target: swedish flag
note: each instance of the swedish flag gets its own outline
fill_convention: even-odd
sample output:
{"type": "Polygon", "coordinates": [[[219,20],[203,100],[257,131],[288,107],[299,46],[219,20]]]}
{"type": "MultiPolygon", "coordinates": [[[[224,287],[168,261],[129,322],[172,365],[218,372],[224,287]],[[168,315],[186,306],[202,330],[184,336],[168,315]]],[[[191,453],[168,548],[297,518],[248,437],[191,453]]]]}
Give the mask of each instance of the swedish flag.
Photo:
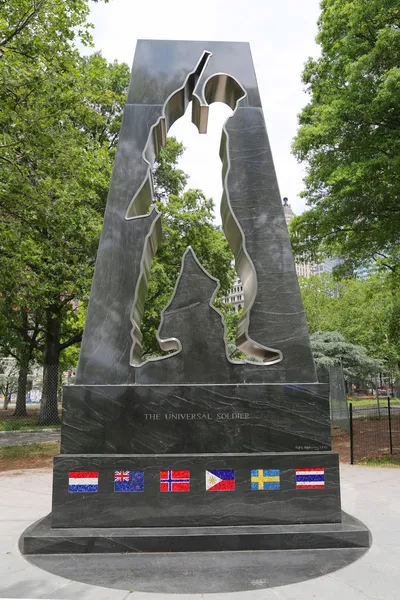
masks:
{"type": "Polygon", "coordinates": [[[251,470],[251,490],[280,490],[280,470],[274,469],[259,469],[257,470],[251,470]]]}

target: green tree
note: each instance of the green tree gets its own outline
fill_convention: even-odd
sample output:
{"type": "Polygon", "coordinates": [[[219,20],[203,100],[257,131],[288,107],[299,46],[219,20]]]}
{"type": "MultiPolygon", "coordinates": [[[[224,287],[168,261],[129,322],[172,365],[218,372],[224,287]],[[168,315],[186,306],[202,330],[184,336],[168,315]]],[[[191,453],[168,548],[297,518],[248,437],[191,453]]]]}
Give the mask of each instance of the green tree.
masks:
{"type": "Polygon", "coordinates": [[[319,375],[326,376],[330,366],[342,366],[344,375],[348,380],[361,379],[373,381],[376,375],[382,368],[381,362],[368,356],[366,348],[361,346],[346,342],[344,336],[337,332],[317,332],[310,336],[311,347],[316,365],[319,375]]]}
{"type": "MultiPolygon", "coordinates": [[[[15,306],[16,291],[19,287],[19,281],[15,286],[4,285],[4,277],[1,278],[3,294],[0,299],[0,353],[5,357],[11,357],[15,359],[16,368],[18,369],[18,378],[16,406],[13,415],[21,417],[27,415],[26,404],[27,383],[30,364],[37,353],[36,350],[39,345],[39,341],[42,333],[37,314],[35,315],[30,311],[24,308],[15,306]]],[[[0,265],[2,264],[1,255],[0,257],[0,265]]]]}
{"type": "Polygon", "coordinates": [[[112,165],[130,71],[126,65],[109,64],[98,55],[87,58],[80,58],[75,46],[76,36],[85,44],[90,44],[87,0],[78,0],[55,3],[48,0],[2,4],[0,16],[1,41],[0,76],[2,84],[0,94],[0,124],[2,135],[0,146],[1,177],[0,182],[0,270],[1,274],[0,291],[15,315],[8,323],[24,342],[41,354],[44,367],[44,384],[40,418],[43,423],[58,421],[57,408],[58,367],[61,352],[81,339],[82,324],[74,313],[73,300],[78,298],[84,303],[88,296],[112,165]],[[40,335],[33,341],[29,333],[32,322],[39,324],[40,335]],[[21,329],[26,314],[26,327],[21,329]]]}
{"type": "Polygon", "coordinates": [[[341,319],[337,317],[340,312],[339,286],[338,282],[334,281],[330,274],[324,274],[320,276],[315,275],[308,278],[303,277],[299,277],[299,281],[302,298],[307,320],[308,329],[310,334],[320,331],[331,331],[340,330],[340,323],[341,319]]]}
{"type": "Polygon", "coordinates": [[[4,357],[0,356],[0,393],[3,397],[3,410],[7,410],[10,399],[11,394],[17,390],[18,382],[18,367],[14,362],[10,361],[10,357],[4,357]]]}
{"type": "Polygon", "coordinates": [[[400,357],[398,296],[391,286],[392,274],[378,272],[365,279],[349,278],[338,281],[331,275],[326,274],[320,277],[300,278],[300,286],[310,334],[320,331],[335,331],[344,336],[346,342],[365,347],[369,356],[380,360],[386,371],[398,372],[400,365],[400,357]]]}
{"type": "Polygon", "coordinates": [[[307,172],[303,197],[307,198],[309,209],[294,219],[291,226],[293,247],[298,257],[317,257],[321,254],[339,255],[346,259],[350,267],[371,260],[379,259],[386,268],[398,270],[400,263],[399,243],[400,233],[400,6],[397,0],[322,0],[318,29],[317,41],[321,49],[321,56],[318,60],[309,59],[303,73],[303,80],[311,100],[299,115],[300,127],[293,146],[295,156],[306,163],[307,172]]]}
{"type": "Polygon", "coordinates": [[[162,213],[162,224],[163,234],[162,241],[152,265],[142,327],[144,354],[162,355],[156,339],[156,334],[159,324],[161,311],[167,304],[172,294],[180,270],[182,257],[187,247],[191,246],[205,269],[221,282],[220,296],[226,293],[232,283],[234,276],[232,265],[233,257],[223,233],[213,224],[214,206],[212,199],[207,199],[199,189],[185,189],[188,177],[176,166],[184,148],[175,138],[168,138],[166,146],[161,150],[154,173],[157,203],[159,209],[162,213]]]}

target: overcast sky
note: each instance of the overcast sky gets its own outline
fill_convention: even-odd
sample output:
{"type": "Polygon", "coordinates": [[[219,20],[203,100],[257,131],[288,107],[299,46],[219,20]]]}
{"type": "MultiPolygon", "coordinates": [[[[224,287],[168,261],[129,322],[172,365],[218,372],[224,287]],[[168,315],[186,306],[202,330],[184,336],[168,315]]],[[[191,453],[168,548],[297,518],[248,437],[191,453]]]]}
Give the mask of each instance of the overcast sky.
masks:
{"type": "MultiPolygon", "coordinates": [[[[290,147],[297,128],[297,114],[307,101],[301,81],[301,73],[305,62],[309,56],[317,57],[319,53],[315,40],[319,10],[319,0],[206,0],[195,2],[188,0],[152,0],[146,1],[124,0],[112,0],[107,4],[93,4],[90,19],[94,26],[95,49],[110,61],[116,60],[127,62],[131,67],[137,38],[233,41],[250,41],[270,141],[282,197],[287,196],[296,215],[304,210],[304,201],[298,197],[302,187],[303,169],[291,154],[290,147]]],[[[216,218],[220,223],[219,210],[221,191],[221,165],[218,154],[222,124],[232,111],[224,105],[216,104],[210,107],[209,131],[207,135],[199,135],[195,126],[191,124],[189,110],[168,132],[183,142],[187,150],[181,162],[181,168],[190,175],[189,186],[199,188],[214,199],[216,206],[216,218]]]]}

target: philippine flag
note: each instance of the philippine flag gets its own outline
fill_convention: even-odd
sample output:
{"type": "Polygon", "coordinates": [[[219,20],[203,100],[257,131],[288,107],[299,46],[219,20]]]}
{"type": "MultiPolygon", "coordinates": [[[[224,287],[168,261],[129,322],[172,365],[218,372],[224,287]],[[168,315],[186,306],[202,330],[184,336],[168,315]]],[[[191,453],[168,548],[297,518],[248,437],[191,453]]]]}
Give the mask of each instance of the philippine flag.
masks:
{"type": "Polygon", "coordinates": [[[234,470],[206,470],[206,491],[235,491],[235,479],[234,470]]]}
{"type": "Polygon", "coordinates": [[[86,492],[98,492],[98,472],[75,471],[73,472],[69,472],[69,484],[68,491],[73,493],[86,492]]]}
{"type": "Polygon", "coordinates": [[[324,472],[324,468],[302,468],[300,469],[296,469],[296,489],[321,489],[325,488],[324,472]]]}

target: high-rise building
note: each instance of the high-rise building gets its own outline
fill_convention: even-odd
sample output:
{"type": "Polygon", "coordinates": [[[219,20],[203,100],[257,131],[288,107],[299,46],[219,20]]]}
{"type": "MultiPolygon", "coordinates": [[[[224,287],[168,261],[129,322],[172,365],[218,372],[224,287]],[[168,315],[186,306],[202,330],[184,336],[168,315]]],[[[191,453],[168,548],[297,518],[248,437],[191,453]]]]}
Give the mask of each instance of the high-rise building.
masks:
{"type": "Polygon", "coordinates": [[[287,226],[288,226],[295,215],[292,209],[290,204],[288,202],[288,198],[284,196],[283,201],[283,208],[286,222],[287,226]]]}
{"type": "MultiPolygon", "coordinates": [[[[297,276],[309,277],[315,274],[316,270],[316,265],[311,262],[299,262],[295,261],[295,265],[297,276]]],[[[287,225],[289,227],[290,222],[295,216],[290,204],[288,202],[288,198],[284,196],[283,201],[283,208],[287,225]]]]}
{"type": "MultiPolygon", "coordinates": [[[[335,266],[341,263],[341,258],[329,258],[320,263],[306,262],[299,262],[295,261],[296,275],[309,278],[313,275],[319,275],[323,273],[332,272],[335,266]]],[[[244,302],[244,297],[243,286],[240,279],[236,279],[234,285],[229,291],[227,296],[223,300],[224,304],[229,304],[233,306],[235,312],[239,312],[243,308],[244,302]]],[[[283,208],[287,227],[295,216],[287,197],[283,198],[283,208]]]]}
{"type": "Polygon", "coordinates": [[[228,291],[228,295],[222,299],[225,304],[229,304],[233,306],[234,312],[239,312],[243,308],[244,302],[244,294],[243,287],[242,283],[238,277],[234,283],[233,287],[228,291]]]}

